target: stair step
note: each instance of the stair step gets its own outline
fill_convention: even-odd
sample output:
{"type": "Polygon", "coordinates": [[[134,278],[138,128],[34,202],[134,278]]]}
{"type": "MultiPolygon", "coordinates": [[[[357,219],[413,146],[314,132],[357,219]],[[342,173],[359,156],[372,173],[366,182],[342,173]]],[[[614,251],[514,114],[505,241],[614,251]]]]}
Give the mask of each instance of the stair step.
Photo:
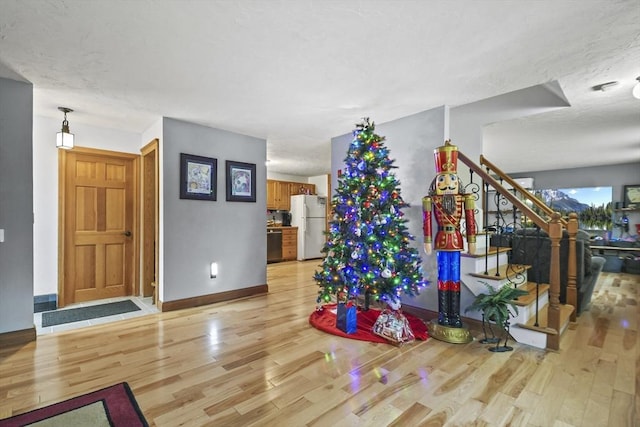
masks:
{"type": "MultiPolygon", "coordinates": [[[[514,300],[514,304],[518,306],[527,306],[534,303],[536,299],[536,286],[537,286],[535,282],[526,282],[525,284],[519,286],[517,288],[528,292],[528,295],[522,296],[514,300]]],[[[538,293],[541,297],[546,291],[547,293],[550,286],[547,284],[540,284],[538,293]]]]}
{"type": "MultiPolygon", "coordinates": [[[[547,317],[548,309],[548,303],[540,310],[538,318],[538,325],[534,326],[535,320],[535,316],[529,319],[526,324],[519,323],[516,325],[522,328],[545,333],[549,335],[557,335],[559,331],[548,327],[548,321],[547,317]]],[[[560,323],[561,327],[569,324],[570,317],[574,310],[573,306],[566,304],[560,304],[560,323]]]]}
{"type": "Polygon", "coordinates": [[[510,247],[498,246],[500,247],[491,246],[488,248],[492,251],[507,252],[512,250],[512,248],[510,247]]]}
{"type": "Polygon", "coordinates": [[[523,273],[532,266],[528,265],[510,264],[508,265],[503,265],[497,268],[493,268],[488,270],[487,274],[481,273],[468,273],[470,276],[488,279],[491,280],[502,280],[506,278],[508,273],[512,275],[515,275],[523,273]]]}
{"type": "Polygon", "coordinates": [[[467,252],[462,253],[461,256],[465,257],[476,258],[481,258],[487,256],[495,255],[498,253],[504,253],[510,251],[510,248],[502,247],[499,248],[495,247],[491,247],[487,249],[487,250],[474,253],[475,254],[470,254],[467,252]]]}

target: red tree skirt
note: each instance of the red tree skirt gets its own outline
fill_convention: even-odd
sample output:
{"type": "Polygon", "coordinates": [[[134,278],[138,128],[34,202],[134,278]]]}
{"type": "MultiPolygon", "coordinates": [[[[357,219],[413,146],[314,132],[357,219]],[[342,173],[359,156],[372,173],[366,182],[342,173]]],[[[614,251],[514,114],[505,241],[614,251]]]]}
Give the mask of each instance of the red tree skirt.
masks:
{"type": "MultiPolygon", "coordinates": [[[[325,304],[322,310],[313,311],[309,318],[309,323],[316,328],[325,332],[342,337],[353,339],[373,342],[388,343],[389,341],[384,338],[373,333],[372,328],[380,313],[379,310],[370,308],[368,311],[357,310],[357,331],[352,334],[347,334],[336,327],[336,304],[325,304]]],[[[428,338],[427,328],[424,322],[414,316],[407,313],[403,313],[407,319],[416,339],[425,340],[428,338]]]]}

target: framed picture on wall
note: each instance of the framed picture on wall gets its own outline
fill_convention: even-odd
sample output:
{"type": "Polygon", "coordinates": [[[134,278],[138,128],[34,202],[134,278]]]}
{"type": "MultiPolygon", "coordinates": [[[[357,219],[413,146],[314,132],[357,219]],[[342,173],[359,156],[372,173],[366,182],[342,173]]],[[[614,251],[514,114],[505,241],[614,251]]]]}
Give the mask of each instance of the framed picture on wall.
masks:
{"type": "Polygon", "coordinates": [[[215,201],[217,200],[217,159],[181,153],[180,156],[180,199],[189,199],[215,201]]]}
{"type": "Polygon", "coordinates": [[[624,185],[624,207],[629,208],[640,208],[640,184],[636,185],[624,185]]]}
{"type": "Polygon", "coordinates": [[[227,160],[226,163],[226,201],[251,202],[256,202],[256,165],[254,164],[227,160]]]}

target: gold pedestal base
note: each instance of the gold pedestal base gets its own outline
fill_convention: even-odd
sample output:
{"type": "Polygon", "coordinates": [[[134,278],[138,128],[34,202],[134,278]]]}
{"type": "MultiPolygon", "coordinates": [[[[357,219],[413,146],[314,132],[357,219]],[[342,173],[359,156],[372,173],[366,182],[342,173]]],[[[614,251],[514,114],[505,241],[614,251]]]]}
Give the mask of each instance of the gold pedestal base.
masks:
{"type": "Polygon", "coordinates": [[[436,339],[450,343],[459,344],[463,344],[471,342],[473,339],[468,329],[464,328],[465,327],[459,328],[439,325],[436,318],[428,323],[428,332],[430,336],[436,339]]]}

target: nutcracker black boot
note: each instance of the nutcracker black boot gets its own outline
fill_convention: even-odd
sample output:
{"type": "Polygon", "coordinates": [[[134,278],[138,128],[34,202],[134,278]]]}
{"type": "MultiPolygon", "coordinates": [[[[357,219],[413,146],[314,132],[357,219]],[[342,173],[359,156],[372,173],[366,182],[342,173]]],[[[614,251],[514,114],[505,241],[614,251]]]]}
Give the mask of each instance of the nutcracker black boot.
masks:
{"type": "Polygon", "coordinates": [[[438,318],[438,324],[445,326],[450,326],[449,317],[449,303],[448,298],[450,291],[440,290],[438,292],[438,307],[439,311],[438,318]]]}
{"type": "Polygon", "coordinates": [[[449,318],[449,322],[450,326],[458,328],[462,327],[462,323],[460,315],[460,290],[456,291],[450,291],[450,299],[449,318]]]}

